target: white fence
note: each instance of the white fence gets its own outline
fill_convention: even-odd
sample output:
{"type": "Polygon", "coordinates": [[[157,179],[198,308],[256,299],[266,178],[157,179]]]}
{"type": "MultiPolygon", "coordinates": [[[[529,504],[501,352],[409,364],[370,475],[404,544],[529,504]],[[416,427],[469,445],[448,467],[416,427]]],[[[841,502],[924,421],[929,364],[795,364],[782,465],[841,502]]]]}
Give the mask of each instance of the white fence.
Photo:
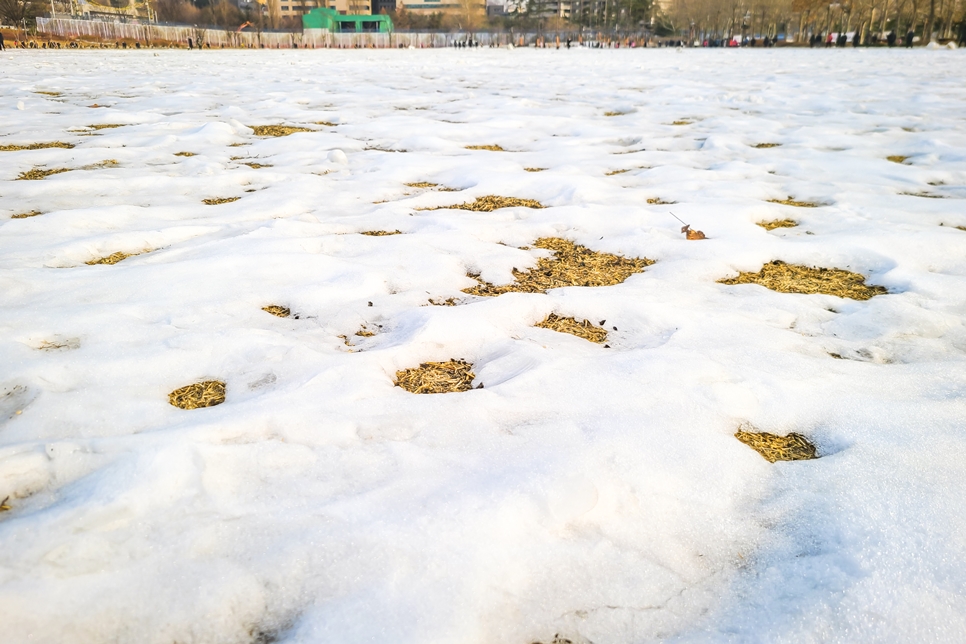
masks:
{"type": "Polygon", "coordinates": [[[475,41],[484,47],[491,43],[504,45],[511,41],[508,34],[420,33],[333,33],[320,29],[307,29],[302,32],[258,32],[252,31],[236,32],[232,30],[193,27],[61,18],[37,18],[37,29],[40,34],[71,39],[87,38],[110,42],[123,41],[134,41],[144,44],[177,44],[187,46],[190,39],[193,46],[203,45],[212,48],[367,48],[410,47],[419,48],[446,47],[455,42],[475,41]]]}

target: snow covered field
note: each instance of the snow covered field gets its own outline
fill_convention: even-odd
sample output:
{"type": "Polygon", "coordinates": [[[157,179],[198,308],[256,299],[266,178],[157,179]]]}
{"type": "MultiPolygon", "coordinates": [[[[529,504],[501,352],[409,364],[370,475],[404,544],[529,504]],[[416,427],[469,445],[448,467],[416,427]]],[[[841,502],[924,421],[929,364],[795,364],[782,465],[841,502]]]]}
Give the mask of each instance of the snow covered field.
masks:
{"type": "Polygon", "coordinates": [[[9,643],[391,642],[395,644],[577,642],[949,642],[966,640],[966,234],[966,103],[964,53],[940,51],[440,51],[132,52],[9,52],[0,71],[0,146],[62,141],[75,147],[0,152],[0,497],[10,509],[0,513],[0,640],[9,643]],[[478,297],[462,293],[480,280],[503,285],[550,254],[532,245],[543,237],[560,237],[599,251],[656,261],[619,285],[478,297]],[[864,301],[716,282],[775,260],[858,272],[890,292],[864,301]],[[394,386],[397,370],[458,358],[471,362],[480,390],[418,396],[394,386]],[[818,446],[821,459],[771,464],[732,435],[744,423],[772,433],[801,432],[818,446]],[[204,379],[227,382],[226,403],[192,411],[168,405],[168,392],[204,379]],[[552,313],[606,324],[608,347],[534,325],[552,313]],[[426,208],[459,204],[487,195],[536,199],[546,206],[479,212],[426,208]],[[277,138],[255,136],[247,126],[277,124],[314,129],[277,138]],[[709,237],[688,242],[670,211],[709,237]],[[70,170],[39,180],[15,180],[33,168],[70,170]],[[755,222],[786,218],[800,225],[767,231],[755,222]],[[116,264],[86,264],[118,252],[134,255],[116,264]],[[769,202],[788,198],[819,204],[811,209],[769,202]],[[272,304],[291,308],[289,319],[262,311],[272,304]]]}

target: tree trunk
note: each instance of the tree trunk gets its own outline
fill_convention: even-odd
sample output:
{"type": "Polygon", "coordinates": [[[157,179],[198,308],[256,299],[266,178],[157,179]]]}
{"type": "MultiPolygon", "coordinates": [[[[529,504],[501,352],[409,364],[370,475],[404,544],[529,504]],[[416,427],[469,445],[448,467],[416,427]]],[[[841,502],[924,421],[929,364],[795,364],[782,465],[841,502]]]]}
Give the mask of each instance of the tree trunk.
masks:
{"type": "Polygon", "coordinates": [[[935,20],[935,0],[930,0],[928,16],[923,30],[923,34],[921,42],[925,47],[932,39],[932,32],[935,20]]]}

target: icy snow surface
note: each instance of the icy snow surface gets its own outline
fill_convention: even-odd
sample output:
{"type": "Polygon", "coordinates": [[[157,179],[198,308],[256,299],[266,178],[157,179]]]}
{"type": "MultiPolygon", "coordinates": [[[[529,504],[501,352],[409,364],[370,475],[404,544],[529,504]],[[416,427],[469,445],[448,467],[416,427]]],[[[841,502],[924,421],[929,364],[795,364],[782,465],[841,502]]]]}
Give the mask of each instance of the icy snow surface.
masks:
{"type": "Polygon", "coordinates": [[[966,67],[962,53],[942,51],[446,51],[126,52],[8,52],[0,69],[0,145],[63,141],[76,147],[0,152],[0,490],[11,510],[0,513],[0,628],[3,642],[233,643],[238,642],[549,643],[556,634],[575,643],[684,642],[964,641],[966,637],[966,230],[966,67]],[[656,264],[619,285],[483,298],[461,293],[480,278],[501,285],[548,253],[531,246],[548,235],[656,264]],[[716,283],[774,259],[857,271],[890,292],[865,302],[716,283]],[[418,396],[394,386],[396,370],[459,357],[473,363],[479,390],[418,396]],[[732,436],[742,422],[780,435],[795,430],[818,444],[821,460],[771,464],[732,436]],[[227,382],[226,403],[190,412],[168,405],[169,391],[208,378],[227,382]],[[607,323],[609,348],[533,325],[552,313],[607,323]],[[428,210],[490,194],[540,200],[546,209],[428,210]],[[277,124],[312,128],[283,138],[256,138],[249,126],[277,124]],[[41,180],[15,180],[34,167],[72,169],[41,180]],[[710,239],[687,242],[671,212],[710,239]],[[801,225],[767,232],[755,222],[783,217],[801,225]],[[116,252],[140,253],[114,265],[85,264],[116,252]],[[807,209],[768,202],[789,197],[821,204],[807,209]],[[284,320],[261,310],[273,303],[293,310],[284,320]],[[507,151],[467,150],[471,145],[500,145],[507,151]]]}

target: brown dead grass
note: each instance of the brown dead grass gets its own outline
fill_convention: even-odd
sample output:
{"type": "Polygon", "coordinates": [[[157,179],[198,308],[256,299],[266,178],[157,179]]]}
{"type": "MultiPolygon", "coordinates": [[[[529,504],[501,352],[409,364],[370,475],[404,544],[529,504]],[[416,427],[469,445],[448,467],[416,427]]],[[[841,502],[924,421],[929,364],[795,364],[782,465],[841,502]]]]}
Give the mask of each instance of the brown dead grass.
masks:
{"type": "Polygon", "coordinates": [[[455,306],[459,303],[454,297],[449,297],[444,300],[429,298],[428,301],[431,305],[436,306],[455,306]]]}
{"type": "Polygon", "coordinates": [[[798,222],[791,219],[779,219],[781,220],[761,221],[757,222],[757,225],[768,231],[779,228],[789,228],[798,226],[798,222]]]}
{"type": "Polygon", "coordinates": [[[414,182],[410,183],[405,183],[406,187],[417,188],[433,188],[438,186],[439,184],[428,182],[414,182]]]}
{"type": "Polygon", "coordinates": [[[677,120],[672,122],[671,125],[680,126],[693,124],[695,122],[692,120],[683,119],[681,120],[677,120]]]}
{"type": "Polygon", "coordinates": [[[0,503],[0,512],[10,511],[13,508],[8,503],[10,496],[6,496],[0,503]]]}
{"type": "Polygon", "coordinates": [[[934,194],[923,192],[901,192],[900,195],[906,196],[910,196],[922,198],[938,199],[942,199],[947,198],[943,195],[934,194]]]}
{"type": "Polygon", "coordinates": [[[752,147],[759,149],[768,149],[778,147],[780,147],[784,144],[778,143],[758,143],[752,147]]]}
{"type": "Polygon", "coordinates": [[[818,458],[816,447],[803,435],[792,432],[783,437],[765,432],[749,431],[756,428],[746,425],[739,428],[735,435],[738,440],[755,450],[771,463],[778,461],[810,460],[818,458]]]}
{"type": "Polygon", "coordinates": [[[227,198],[212,198],[204,199],[203,203],[207,205],[217,205],[234,202],[240,200],[240,197],[229,197],[227,198]]]}
{"type": "Polygon", "coordinates": [[[773,203],[796,207],[814,208],[822,205],[814,202],[800,201],[794,200],[791,196],[786,199],[769,199],[768,202],[773,203]]]}
{"type": "Polygon", "coordinates": [[[62,95],[62,92],[52,91],[35,91],[34,93],[36,94],[48,96],[58,96],[62,95]]]}
{"type": "Polygon", "coordinates": [[[90,129],[96,130],[109,129],[124,127],[127,124],[96,124],[87,126],[90,129]]]}
{"type": "Polygon", "coordinates": [[[371,231],[364,231],[359,234],[369,236],[388,236],[402,234],[399,230],[390,231],[376,230],[371,231]]]}
{"type": "Polygon", "coordinates": [[[308,128],[282,125],[257,125],[255,126],[249,126],[253,129],[256,136],[265,137],[281,137],[290,135],[296,133],[315,131],[308,128]]]}
{"type": "Polygon", "coordinates": [[[646,258],[626,258],[612,254],[596,252],[567,240],[558,238],[541,238],[534,243],[534,247],[553,251],[552,258],[539,258],[537,267],[524,272],[514,269],[515,284],[497,286],[484,282],[462,291],[471,295],[494,296],[509,292],[542,293],[550,289],[573,286],[593,287],[620,284],[633,274],[640,273],[654,261],[646,258]]]}
{"type": "Polygon", "coordinates": [[[516,207],[524,207],[536,209],[541,209],[545,207],[540,202],[530,199],[523,199],[512,197],[505,197],[493,195],[486,195],[488,196],[478,197],[473,203],[465,202],[462,204],[447,206],[441,206],[426,208],[419,208],[416,210],[430,210],[453,209],[483,212],[490,212],[501,208],[516,207]]]}
{"type": "Polygon", "coordinates": [[[280,318],[287,318],[291,316],[291,310],[287,307],[282,306],[278,305],[269,305],[262,308],[262,310],[280,318]]]}
{"type": "Polygon", "coordinates": [[[737,277],[718,280],[719,283],[730,285],[747,284],[757,284],[781,293],[812,294],[824,294],[859,300],[868,300],[875,296],[886,294],[888,290],[882,286],[866,285],[863,275],[840,269],[816,268],[799,265],[787,264],[779,259],[764,265],[758,273],[740,272],[737,277]]]}
{"type": "Polygon", "coordinates": [[[605,173],[606,176],[612,176],[622,174],[631,171],[631,169],[618,169],[620,170],[616,170],[610,171],[605,173]]]}
{"type": "Polygon", "coordinates": [[[252,162],[250,163],[245,163],[243,164],[253,169],[268,168],[274,167],[270,164],[261,164],[252,162]]]}
{"type": "Polygon", "coordinates": [[[86,265],[113,265],[118,263],[129,257],[138,255],[143,253],[125,253],[119,251],[106,256],[98,258],[85,262],[86,265]]]}
{"type": "Polygon", "coordinates": [[[588,320],[578,321],[572,317],[561,317],[551,313],[547,318],[534,326],[548,329],[559,332],[568,333],[595,343],[602,344],[607,340],[607,331],[602,327],[596,326],[588,320]]]}
{"type": "Polygon", "coordinates": [[[672,201],[666,201],[659,198],[648,198],[646,203],[653,205],[672,205],[678,202],[672,201]]]}
{"type": "Polygon", "coordinates": [[[23,219],[38,216],[44,214],[40,211],[35,210],[25,213],[14,214],[10,217],[13,219],[23,219]]]}
{"type": "Polygon", "coordinates": [[[50,351],[73,350],[80,348],[80,340],[77,338],[72,338],[68,339],[43,340],[36,348],[38,350],[52,352],[50,351]]]}
{"type": "Polygon", "coordinates": [[[470,146],[465,146],[465,149],[472,150],[502,151],[507,151],[499,145],[472,145],[470,146]]]}
{"type": "Polygon", "coordinates": [[[547,170],[547,168],[529,167],[525,167],[524,170],[528,172],[541,172],[547,170]]]}
{"type": "Polygon", "coordinates": [[[313,123],[316,123],[314,124],[330,127],[336,127],[338,124],[332,122],[324,121],[318,121],[313,123]]]}
{"type": "Polygon", "coordinates": [[[183,157],[191,157],[196,156],[196,153],[185,151],[181,152],[179,152],[174,154],[174,156],[183,157]]]}
{"type": "Polygon", "coordinates": [[[20,174],[16,180],[41,180],[53,175],[71,171],[71,168],[34,168],[20,174]]]}
{"type": "Polygon", "coordinates": [[[207,380],[182,387],[171,392],[168,399],[170,404],[184,410],[188,410],[216,406],[226,401],[226,386],[224,382],[215,380],[207,380]]]}
{"type": "Polygon", "coordinates": [[[473,365],[463,360],[451,360],[446,362],[432,362],[422,363],[419,367],[397,371],[396,376],[396,385],[412,393],[419,394],[430,394],[460,392],[472,390],[472,382],[476,375],[472,372],[473,365]]]}
{"type": "Polygon", "coordinates": [[[0,152],[32,150],[55,148],[68,149],[73,149],[75,145],[66,142],[54,141],[55,142],[36,143],[21,145],[0,145],[0,152]]]}
{"type": "Polygon", "coordinates": [[[904,164],[908,160],[909,156],[897,155],[891,155],[886,157],[888,161],[900,164],[904,164]]]}
{"type": "Polygon", "coordinates": [[[612,117],[624,115],[628,113],[629,112],[615,111],[607,111],[603,113],[605,117],[612,117]]]}

